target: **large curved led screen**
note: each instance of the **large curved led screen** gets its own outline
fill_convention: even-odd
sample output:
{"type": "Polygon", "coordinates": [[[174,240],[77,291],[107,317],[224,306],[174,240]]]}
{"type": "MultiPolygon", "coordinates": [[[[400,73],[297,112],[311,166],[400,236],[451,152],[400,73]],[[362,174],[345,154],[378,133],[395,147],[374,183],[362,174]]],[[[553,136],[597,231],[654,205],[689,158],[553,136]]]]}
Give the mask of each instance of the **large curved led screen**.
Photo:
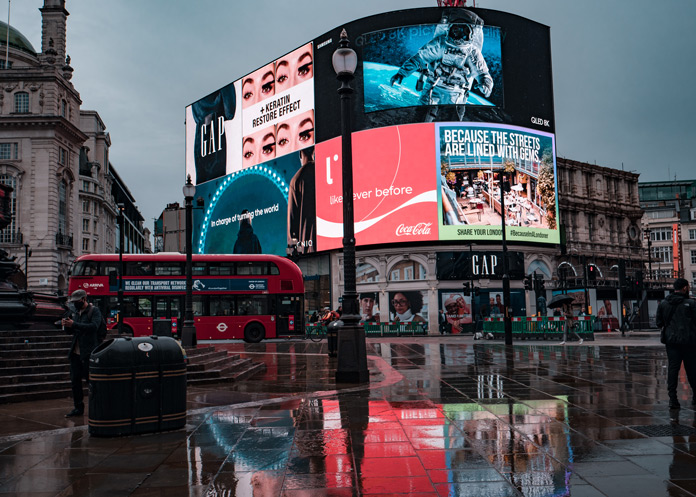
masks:
{"type": "Polygon", "coordinates": [[[331,60],[344,26],[358,57],[351,102],[355,231],[357,245],[410,242],[501,239],[503,200],[509,241],[558,244],[553,103],[548,27],[512,14],[484,9],[427,8],[390,12],[354,21],[331,31],[215,91],[186,108],[186,171],[196,183],[196,197],[204,208],[194,212],[197,253],[312,253],[342,246],[342,162],[340,101],[331,60]]]}

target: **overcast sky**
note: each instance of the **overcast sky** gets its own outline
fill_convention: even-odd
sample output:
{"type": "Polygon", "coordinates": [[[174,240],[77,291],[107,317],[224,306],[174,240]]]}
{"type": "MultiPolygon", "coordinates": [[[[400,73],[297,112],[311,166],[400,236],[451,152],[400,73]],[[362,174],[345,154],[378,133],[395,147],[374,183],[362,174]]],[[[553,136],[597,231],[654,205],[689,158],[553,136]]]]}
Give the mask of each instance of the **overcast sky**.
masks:
{"type": "MultiPolygon", "coordinates": [[[[82,109],[97,110],[111,135],[110,160],[130,188],[149,228],[168,202],[183,202],[181,189],[184,182],[184,110],[187,105],[285,53],[346,22],[377,13],[409,8],[437,6],[436,0],[270,0],[249,2],[222,0],[68,0],[67,50],[75,73],[72,80],[83,101],[82,109]]],[[[696,114],[696,28],[696,0],[580,0],[479,0],[474,6],[515,13],[551,27],[557,148],[558,156],[641,173],[641,180],[696,179],[696,126],[692,120],[696,114]]],[[[23,33],[38,51],[41,47],[41,0],[13,0],[10,24],[23,33]]],[[[0,18],[6,21],[8,0],[4,0],[0,18]]]]}

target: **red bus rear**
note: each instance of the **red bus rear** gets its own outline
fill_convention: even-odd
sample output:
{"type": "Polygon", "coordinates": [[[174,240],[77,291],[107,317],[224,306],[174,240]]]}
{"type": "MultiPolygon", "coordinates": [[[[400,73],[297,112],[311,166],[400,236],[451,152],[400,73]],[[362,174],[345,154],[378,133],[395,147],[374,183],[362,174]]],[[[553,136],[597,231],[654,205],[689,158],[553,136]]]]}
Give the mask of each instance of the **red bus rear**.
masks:
{"type": "MultiPolygon", "coordinates": [[[[302,334],[304,315],[304,286],[301,272],[297,265],[285,258],[273,255],[192,255],[194,321],[198,340],[244,339],[250,342],[257,342],[265,338],[302,334]]],[[[136,336],[148,336],[154,334],[156,321],[161,320],[158,331],[163,323],[168,330],[170,321],[172,335],[178,337],[178,329],[183,326],[186,294],[185,255],[176,253],[124,254],[123,299],[122,311],[124,332],[136,336]]],[[[110,329],[117,327],[119,311],[118,292],[119,256],[115,254],[93,254],[79,257],[73,264],[69,284],[69,293],[82,288],[89,294],[89,300],[100,308],[110,329]]]]}

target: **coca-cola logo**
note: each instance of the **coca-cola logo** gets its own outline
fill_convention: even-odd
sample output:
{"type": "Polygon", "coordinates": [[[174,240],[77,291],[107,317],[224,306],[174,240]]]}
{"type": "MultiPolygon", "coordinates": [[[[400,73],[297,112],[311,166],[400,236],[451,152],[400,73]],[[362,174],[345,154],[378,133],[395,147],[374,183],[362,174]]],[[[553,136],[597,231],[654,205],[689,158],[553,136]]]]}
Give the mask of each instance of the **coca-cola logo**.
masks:
{"type": "Polygon", "coordinates": [[[402,224],[397,227],[396,232],[396,236],[412,236],[429,235],[432,223],[426,223],[422,222],[415,225],[408,225],[402,224]]]}

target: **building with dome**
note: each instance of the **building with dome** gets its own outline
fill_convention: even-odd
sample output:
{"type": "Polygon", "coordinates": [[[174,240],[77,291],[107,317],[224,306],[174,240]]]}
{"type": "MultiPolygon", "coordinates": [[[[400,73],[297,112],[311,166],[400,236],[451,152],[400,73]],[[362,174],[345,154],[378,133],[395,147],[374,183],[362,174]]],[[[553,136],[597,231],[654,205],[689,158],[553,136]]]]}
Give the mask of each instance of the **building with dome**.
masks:
{"type": "Polygon", "coordinates": [[[0,21],[0,169],[0,183],[11,186],[9,225],[0,232],[0,247],[16,258],[22,269],[15,282],[38,292],[64,292],[67,288],[68,272],[74,258],[84,253],[118,252],[118,205],[123,204],[126,252],[142,252],[150,249],[143,225],[144,221],[125,183],[109,162],[110,135],[97,111],[82,109],[80,94],[71,82],[73,72],[66,46],[68,13],[64,0],[45,0],[42,9],[42,39],[39,51],[16,29],[0,21]]]}

